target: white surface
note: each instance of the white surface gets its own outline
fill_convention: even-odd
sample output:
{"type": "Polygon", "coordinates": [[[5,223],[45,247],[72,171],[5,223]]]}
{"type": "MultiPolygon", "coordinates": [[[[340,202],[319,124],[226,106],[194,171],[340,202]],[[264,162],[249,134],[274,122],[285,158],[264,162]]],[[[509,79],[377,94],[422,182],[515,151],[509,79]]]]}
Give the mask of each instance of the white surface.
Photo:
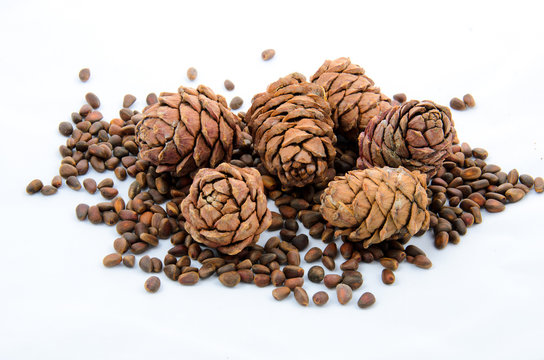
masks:
{"type": "MultiPolygon", "coordinates": [[[[148,275],[136,268],[105,269],[100,261],[112,251],[115,229],[76,221],[75,205],[102,201],[101,196],[74,192],[64,187],[55,197],[27,196],[23,190],[30,179],[41,178],[46,184],[56,174],[60,158],[57,147],[66,140],[57,133],[57,124],[82,106],[85,92],[92,91],[99,95],[106,120],[117,116],[125,92],[138,96],[134,109],[143,108],[147,92],[175,91],[180,84],[190,85],[184,74],[190,65],[200,71],[195,85],[202,82],[228,97],[242,96],[245,111],[252,96],[277,78],[297,70],[310,77],[324,60],[349,55],[354,63],[362,65],[387,95],[405,91],[409,98],[428,99],[447,105],[450,98],[472,92],[478,105],[474,110],[453,113],[460,139],[490,151],[489,162],[535,176],[544,175],[542,102],[544,74],[543,27],[538,2],[407,2],[257,2],[67,1],[0,1],[0,102],[2,113],[0,215],[2,246],[0,312],[0,359],[139,359],[162,358],[212,359],[357,359],[477,359],[543,359],[544,292],[541,273],[544,245],[541,228],[544,195],[532,193],[500,214],[484,214],[484,223],[470,229],[459,245],[440,251],[433,248],[430,234],[413,242],[425,250],[435,266],[427,271],[402,263],[392,287],[381,284],[379,264],[361,264],[365,282],[348,305],[340,306],[330,290],[331,301],[323,308],[299,306],[292,297],[280,303],[272,299],[271,290],[244,285],[228,290],[216,280],[203,281],[193,287],[183,287],[160,274],[162,285],[158,294],[147,294],[142,286],[148,275]],[[364,290],[374,292],[378,301],[371,309],[359,310],[355,303],[364,290]],[[91,81],[82,85],[76,76],[82,67],[91,68],[91,81]],[[272,62],[262,62],[259,53],[269,47],[278,51],[272,62]],[[237,87],[231,94],[221,86],[228,77],[237,87]]],[[[170,246],[166,241],[148,254],[162,258],[170,246]]],[[[306,282],[309,295],[326,288],[306,282]]],[[[98,179],[114,175],[88,173],[98,179]]],[[[125,195],[128,181],[119,186],[125,195]]]]}

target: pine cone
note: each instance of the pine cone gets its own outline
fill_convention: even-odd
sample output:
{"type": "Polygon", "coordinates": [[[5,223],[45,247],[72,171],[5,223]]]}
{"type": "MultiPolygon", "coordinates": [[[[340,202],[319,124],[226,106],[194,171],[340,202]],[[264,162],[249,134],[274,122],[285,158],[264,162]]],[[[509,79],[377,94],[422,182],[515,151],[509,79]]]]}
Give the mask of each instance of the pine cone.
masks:
{"type": "Polygon", "coordinates": [[[375,166],[381,167],[385,166],[396,167],[403,166],[410,170],[418,170],[427,174],[429,178],[434,176],[448,154],[451,153],[452,141],[456,136],[451,114],[449,108],[438,105],[430,101],[421,101],[412,100],[399,106],[395,106],[377,117],[373,118],[359,138],[359,145],[360,157],[358,161],[358,167],[363,169],[375,166]]]}
{"type": "Polygon", "coordinates": [[[375,116],[391,107],[391,101],[388,97],[381,93],[379,88],[375,86],[373,80],[364,75],[366,71],[361,67],[351,63],[350,58],[340,58],[333,61],[327,60],[311,78],[311,82],[315,83],[324,87],[332,112],[332,117],[335,122],[339,124],[339,131],[345,135],[348,139],[356,141],[358,136],[366,127],[369,121],[375,116]]]}
{"type": "Polygon", "coordinates": [[[189,194],[181,203],[182,213],[186,221],[185,228],[194,240],[228,255],[235,255],[247,246],[257,242],[261,233],[268,228],[271,222],[271,213],[267,206],[267,202],[260,173],[254,168],[241,168],[223,162],[215,169],[204,168],[198,171],[191,186],[189,194]]]}
{"type": "Polygon", "coordinates": [[[411,172],[402,167],[396,168],[384,167],[350,171],[344,176],[340,176],[330,183],[321,196],[321,215],[331,224],[341,229],[340,233],[348,235],[349,241],[362,241],[365,248],[383,241],[403,238],[412,236],[422,230],[427,230],[429,226],[430,216],[427,210],[426,176],[416,171],[411,172]]]}
{"type": "Polygon", "coordinates": [[[156,172],[172,172],[178,176],[184,176],[200,167],[214,167],[225,161],[230,161],[233,149],[241,145],[242,137],[237,117],[229,109],[225,100],[221,95],[217,95],[206,86],[200,85],[196,90],[182,86],[178,89],[178,93],[160,93],[159,102],[143,110],[144,119],[137,125],[136,139],[140,148],[139,157],[157,166],[156,172]]]}
{"type": "Polygon", "coordinates": [[[327,176],[327,169],[332,168],[336,152],[334,146],[336,138],[332,129],[336,126],[330,117],[330,108],[324,97],[323,87],[306,82],[304,75],[293,73],[269,85],[267,91],[256,95],[249,110],[246,115],[246,120],[254,140],[254,148],[259,154],[263,163],[268,171],[279,178],[284,187],[302,187],[311,183],[318,183],[324,181],[327,176]]]}

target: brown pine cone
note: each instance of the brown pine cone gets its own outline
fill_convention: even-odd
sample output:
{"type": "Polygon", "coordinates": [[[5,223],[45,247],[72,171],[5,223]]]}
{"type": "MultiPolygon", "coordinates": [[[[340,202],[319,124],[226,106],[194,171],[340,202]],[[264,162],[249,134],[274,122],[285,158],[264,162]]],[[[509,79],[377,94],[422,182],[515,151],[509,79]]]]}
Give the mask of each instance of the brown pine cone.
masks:
{"type": "Polygon", "coordinates": [[[267,206],[267,202],[260,173],[254,168],[240,168],[227,163],[223,163],[214,169],[205,168],[198,171],[191,186],[189,194],[182,202],[180,207],[185,220],[185,228],[194,240],[228,255],[235,255],[247,246],[257,242],[260,234],[268,228],[271,222],[271,213],[267,206]]]}
{"type": "Polygon", "coordinates": [[[363,241],[364,248],[384,241],[404,238],[412,236],[422,230],[427,230],[429,226],[430,216],[427,210],[426,176],[416,171],[411,172],[402,167],[396,168],[385,167],[350,171],[344,176],[340,176],[330,183],[321,196],[321,204],[320,211],[326,221],[340,229],[337,234],[347,235],[350,241],[363,241]]]}
{"type": "Polygon", "coordinates": [[[136,134],[136,139],[140,148],[139,157],[157,166],[156,172],[172,172],[177,176],[185,176],[198,168],[207,167],[214,167],[225,161],[230,161],[233,149],[241,145],[242,136],[237,117],[230,111],[225,100],[221,95],[217,95],[206,86],[201,85],[196,89],[180,87],[177,93],[160,93],[159,102],[144,109],[144,119],[137,125],[136,134]]]}
{"type": "Polygon", "coordinates": [[[259,154],[263,163],[268,171],[279,178],[284,187],[302,187],[308,184],[323,182],[327,177],[327,169],[332,168],[336,152],[334,146],[336,139],[333,130],[335,126],[330,117],[330,108],[324,97],[323,87],[306,82],[304,75],[293,73],[269,85],[267,91],[256,95],[248,112],[245,119],[250,129],[254,142],[254,148],[259,154]]]}
{"type": "Polygon", "coordinates": [[[449,108],[438,105],[430,101],[421,101],[412,100],[399,106],[395,106],[377,117],[373,118],[359,138],[359,145],[360,157],[358,161],[358,167],[363,169],[375,166],[380,167],[386,166],[395,167],[403,166],[410,170],[418,170],[428,175],[429,179],[436,174],[447,155],[451,153],[452,142],[455,136],[454,124],[449,108]]]}
{"type": "Polygon", "coordinates": [[[357,65],[351,63],[350,58],[339,58],[333,61],[327,60],[311,78],[311,82],[315,83],[324,87],[332,112],[332,118],[339,126],[339,131],[345,135],[348,139],[356,141],[358,136],[366,127],[369,121],[375,116],[391,107],[391,101],[388,97],[381,93],[379,88],[375,86],[373,80],[366,76],[363,68],[357,65]]]}

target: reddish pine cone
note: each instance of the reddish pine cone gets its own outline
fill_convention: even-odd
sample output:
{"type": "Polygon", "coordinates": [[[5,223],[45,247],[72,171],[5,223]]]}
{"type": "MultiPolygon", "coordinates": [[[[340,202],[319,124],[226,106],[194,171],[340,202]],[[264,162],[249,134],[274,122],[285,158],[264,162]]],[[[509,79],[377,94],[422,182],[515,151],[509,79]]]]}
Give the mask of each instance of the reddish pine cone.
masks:
{"type": "Polygon", "coordinates": [[[373,80],[366,76],[363,68],[357,65],[351,63],[350,58],[339,58],[333,61],[327,60],[311,78],[312,82],[324,87],[328,101],[332,111],[332,119],[340,126],[338,130],[342,133],[349,139],[356,141],[360,132],[364,131],[367,125],[372,118],[391,107],[391,101],[388,97],[381,93],[379,88],[375,86],[373,80]]]}
{"type": "Polygon", "coordinates": [[[359,145],[360,157],[358,161],[358,167],[362,169],[376,166],[381,167],[385,166],[396,167],[403,166],[410,170],[418,170],[428,175],[428,178],[434,176],[446,157],[451,153],[452,141],[455,136],[455,131],[450,110],[446,107],[438,105],[430,101],[419,101],[413,100],[398,106],[394,106],[377,117],[373,118],[359,138],[359,145]]]}
{"type": "Polygon", "coordinates": [[[187,88],[182,86],[178,89],[178,93],[160,93],[159,102],[144,109],[144,118],[137,126],[136,140],[140,148],[139,157],[157,166],[156,172],[172,172],[178,176],[184,176],[201,167],[214,167],[225,161],[230,161],[233,149],[241,145],[242,136],[237,117],[230,111],[225,100],[221,95],[217,95],[206,86],[200,85],[197,89],[187,88]]]}
{"type": "Polygon", "coordinates": [[[268,228],[271,222],[271,213],[267,206],[267,200],[263,190],[263,184],[260,173],[256,169],[250,168],[241,168],[223,162],[215,169],[204,168],[198,171],[191,186],[189,194],[182,202],[180,207],[185,220],[185,228],[194,240],[228,255],[235,255],[247,246],[257,242],[260,234],[268,228]]]}
{"type": "Polygon", "coordinates": [[[384,167],[350,171],[344,176],[340,176],[330,183],[321,196],[321,204],[320,211],[326,221],[340,229],[336,234],[347,235],[350,241],[362,241],[365,248],[386,240],[403,239],[411,237],[421,230],[427,230],[429,226],[430,216],[427,210],[426,176],[416,171],[411,172],[402,167],[396,168],[384,167]]]}
{"type": "Polygon", "coordinates": [[[267,91],[256,95],[248,112],[245,119],[251,131],[254,141],[254,146],[267,170],[279,178],[284,187],[302,187],[308,184],[323,182],[327,177],[327,169],[332,168],[336,152],[334,145],[337,139],[332,129],[336,126],[330,116],[330,107],[325,99],[322,87],[305,81],[305,77],[297,73],[293,73],[269,85],[267,91]]]}

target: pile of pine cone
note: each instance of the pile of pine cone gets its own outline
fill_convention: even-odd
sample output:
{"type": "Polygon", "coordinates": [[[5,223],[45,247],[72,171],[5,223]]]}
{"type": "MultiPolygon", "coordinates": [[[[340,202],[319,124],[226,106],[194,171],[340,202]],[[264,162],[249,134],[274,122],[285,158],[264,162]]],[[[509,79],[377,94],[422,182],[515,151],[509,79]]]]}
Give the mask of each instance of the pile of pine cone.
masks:
{"type": "MultiPolygon", "coordinates": [[[[108,146],[110,158],[119,155],[126,169],[116,168],[116,175],[121,181],[128,175],[136,179],[130,186],[128,203],[118,197],[111,202],[89,207],[80,205],[76,210],[78,218],[115,225],[120,237],[113,243],[116,252],[104,260],[105,265],[134,265],[135,257],[124,253],[140,254],[168,237],[173,245],[164,259],[164,271],[167,277],[188,286],[215,273],[224,285],[233,286],[240,282],[277,286],[273,293],[276,299],[284,299],[292,289],[299,304],[308,305],[308,296],[302,288],[304,271],[300,266],[300,252],[309,245],[308,237],[298,232],[297,218],[308,229],[310,236],[327,244],[324,250],[314,246],[303,258],[308,262],[320,260],[328,270],[333,271],[338,250],[335,240],[341,238],[340,254],[346,261],[340,265],[342,276],[334,274],[325,275],[322,268],[314,266],[307,275],[310,280],[336,289],[342,305],[362,283],[362,275],[357,270],[360,262],[379,261],[385,268],[381,279],[391,285],[399,263],[405,261],[426,269],[433,266],[425,254],[413,245],[405,246],[412,236],[420,236],[430,229],[434,231],[436,248],[444,248],[448,242],[457,243],[471,225],[481,223],[481,208],[494,212],[502,211],[504,204],[519,201],[533,186],[538,193],[544,191],[542,179],[519,174],[514,170],[506,174],[498,166],[484,163],[487,152],[459,143],[449,108],[427,101],[397,101],[385,96],[360,66],[353,64],[347,57],[332,61],[327,60],[308,81],[302,74],[294,73],[278,79],[254,97],[247,113],[234,114],[223,97],[202,84],[195,89],[181,86],[176,93],[163,93],[140,113],[129,116],[122,110],[120,118],[104,124],[104,132],[88,141],[108,146]],[[280,236],[269,238],[263,247],[257,244],[261,234],[266,230],[280,230],[280,236]],[[139,157],[127,159],[119,149],[130,145],[131,152],[139,157]],[[279,213],[270,211],[267,206],[268,198],[278,206],[279,213]],[[191,259],[202,263],[201,268],[191,267],[191,259]]],[[[145,272],[163,271],[162,261],[144,256],[138,264],[145,272]]],[[[372,294],[364,293],[358,305],[365,308],[374,301],[372,294]]],[[[313,302],[321,306],[328,297],[317,292],[313,302]]],[[[69,138],[67,145],[70,156],[77,140],[69,138]]]]}
{"type": "Polygon", "coordinates": [[[185,220],[185,228],[196,241],[229,255],[234,255],[258,240],[259,234],[269,227],[272,218],[267,210],[263,184],[259,174],[278,180],[285,193],[296,193],[296,189],[313,187],[320,192],[320,212],[329,227],[335,227],[334,237],[342,236],[346,241],[362,242],[363,249],[387,240],[401,240],[405,242],[412,236],[427,230],[430,222],[426,190],[428,181],[435,175],[452,149],[456,135],[450,109],[427,101],[411,101],[400,104],[381,93],[363,69],[345,57],[323,64],[308,82],[302,74],[292,73],[269,85],[266,91],[255,96],[247,113],[232,114],[223,98],[204,86],[193,89],[181,87],[177,93],[162,93],[158,103],[144,108],[142,121],[137,125],[136,139],[140,149],[139,158],[155,166],[157,172],[194,178],[191,188],[181,206],[185,220]],[[231,159],[242,151],[248,152],[261,159],[255,170],[237,167],[231,159]],[[358,171],[352,157],[359,141],[358,171]]]}

